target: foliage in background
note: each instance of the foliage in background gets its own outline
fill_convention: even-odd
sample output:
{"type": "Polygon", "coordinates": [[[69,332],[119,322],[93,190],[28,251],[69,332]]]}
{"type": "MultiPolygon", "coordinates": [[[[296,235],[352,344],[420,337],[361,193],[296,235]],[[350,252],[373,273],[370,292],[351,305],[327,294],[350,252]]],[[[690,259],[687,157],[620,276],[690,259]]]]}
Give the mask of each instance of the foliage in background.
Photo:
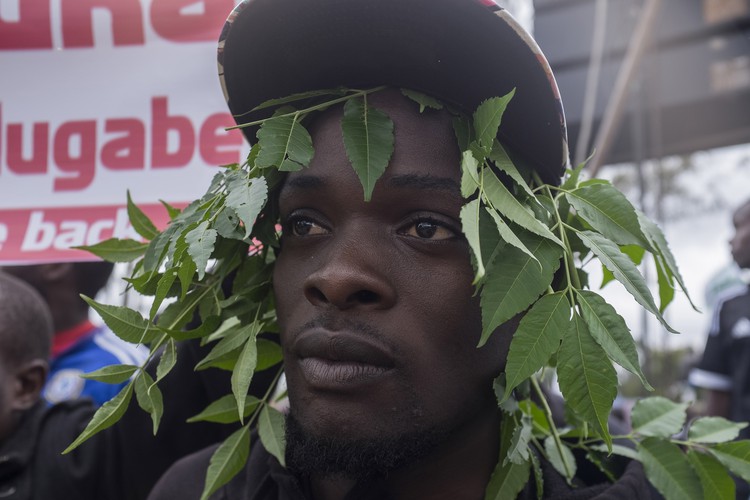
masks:
{"type": "MultiPolygon", "coordinates": [[[[606,281],[618,280],[636,301],[672,332],[662,314],[677,290],[686,290],[661,230],[606,181],[581,179],[581,167],[567,172],[561,186],[546,185],[496,140],[504,109],[513,97],[513,93],[484,101],[470,118],[455,114],[454,127],[461,151],[461,192],[467,201],[460,214],[463,231],[472,252],[476,286],[481,296],[482,326],[481,346],[498,326],[520,313],[525,313],[512,340],[505,372],[494,382],[499,404],[505,414],[501,438],[502,454],[485,495],[489,499],[514,497],[534,474],[540,497],[543,491],[539,456],[545,457],[569,482],[576,475],[575,449],[611,477],[607,455],[614,452],[641,461],[651,482],[668,498],[698,498],[703,490],[716,498],[734,498],[726,469],[750,480],[750,442],[733,440],[742,426],[722,419],[702,419],[692,423],[685,439],[672,438],[685,426],[685,406],[657,398],[640,401],[633,415],[633,432],[625,436],[611,436],[607,422],[618,387],[614,363],[633,373],[648,389],[631,333],[619,313],[590,287],[582,265],[594,259],[602,264],[606,281]],[[555,369],[571,426],[558,429],[537,379],[538,374],[555,369]],[[647,255],[654,261],[659,280],[658,304],[637,267],[647,255]],[[616,439],[635,442],[634,448],[625,447],[616,439]]],[[[87,377],[116,382],[131,380],[118,396],[102,406],[69,450],[118,420],[135,395],[137,404],[151,415],[156,432],[164,406],[158,383],[176,364],[176,342],[195,338],[214,347],[195,369],[215,367],[232,371],[232,393],[213,403],[193,420],[243,423],[213,454],[203,494],[204,499],[242,469],[248,457],[252,429],[257,425],[259,438],[266,449],[284,463],[283,417],[272,405],[269,394],[259,400],[246,394],[254,372],[280,363],[280,347],[257,334],[277,331],[271,281],[275,250],[279,245],[274,197],[285,173],[305,168],[313,157],[312,139],[303,125],[308,114],[344,102],[342,130],[346,152],[369,200],[375,183],[388,164],[394,147],[391,118],[368,104],[368,95],[382,88],[364,90],[336,89],[294,95],[260,105],[275,108],[273,117],[249,124],[261,126],[245,164],[229,166],[215,176],[205,195],[181,211],[164,203],[172,222],[160,233],[128,197],[128,211],[133,226],[146,242],[112,239],[86,249],[109,261],[137,263],[128,282],[139,294],[154,297],[148,318],[130,308],[89,302],[116,334],[127,341],[148,345],[158,365],[155,380],[142,367],[119,365],[105,368],[87,377]],[[177,298],[158,314],[166,298],[177,298]],[[232,291],[226,295],[222,286],[230,281],[232,291]],[[198,316],[198,326],[186,327],[198,316]]],[[[426,95],[404,91],[423,111],[444,106],[426,95]]]]}

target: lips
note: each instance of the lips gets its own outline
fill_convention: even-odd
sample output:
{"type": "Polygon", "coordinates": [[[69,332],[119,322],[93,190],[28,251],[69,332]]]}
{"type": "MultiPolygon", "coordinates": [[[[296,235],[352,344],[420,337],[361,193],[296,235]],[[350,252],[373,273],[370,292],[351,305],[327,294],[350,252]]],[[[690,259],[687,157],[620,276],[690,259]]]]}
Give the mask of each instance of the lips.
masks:
{"type": "Polygon", "coordinates": [[[292,351],[299,360],[299,366],[306,381],[312,386],[323,389],[342,389],[372,382],[388,373],[394,366],[394,361],[387,348],[372,340],[361,335],[347,332],[312,329],[302,333],[293,344],[292,351]]]}

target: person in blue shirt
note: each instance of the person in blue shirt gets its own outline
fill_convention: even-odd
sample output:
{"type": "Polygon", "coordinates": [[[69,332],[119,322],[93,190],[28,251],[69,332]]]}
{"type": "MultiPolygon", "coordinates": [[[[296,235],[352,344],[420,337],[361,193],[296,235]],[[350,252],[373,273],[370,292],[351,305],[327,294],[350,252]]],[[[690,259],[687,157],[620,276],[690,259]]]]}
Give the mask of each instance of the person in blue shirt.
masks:
{"type": "Polygon", "coordinates": [[[43,391],[44,397],[50,404],[83,397],[91,398],[96,405],[101,405],[116,395],[126,383],[112,384],[81,378],[82,374],[91,372],[112,364],[142,365],[149,351],[143,346],[136,347],[118,338],[105,326],[96,325],[90,321],[88,304],[80,298],[80,294],[94,298],[108,281],[113,269],[113,264],[104,262],[64,262],[22,266],[5,267],[5,271],[30,284],[45,299],[52,315],[55,333],[52,344],[49,376],[43,391]]]}

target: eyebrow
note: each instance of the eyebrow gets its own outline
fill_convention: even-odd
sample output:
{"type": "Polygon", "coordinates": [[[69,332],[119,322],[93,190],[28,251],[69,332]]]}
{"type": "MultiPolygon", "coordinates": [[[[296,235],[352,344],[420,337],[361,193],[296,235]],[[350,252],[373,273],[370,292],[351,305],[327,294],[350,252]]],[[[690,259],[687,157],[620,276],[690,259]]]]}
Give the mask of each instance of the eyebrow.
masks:
{"type": "MultiPolygon", "coordinates": [[[[390,178],[388,182],[392,186],[398,188],[445,191],[451,194],[459,197],[461,196],[460,185],[453,179],[445,177],[440,177],[428,174],[421,175],[413,174],[402,174],[390,178]]],[[[286,186],[291,188],[312,189],[325,187],[327,183],[326,179],[313,175],[298,175],[286,178],[286,186]]]]}
{"type": "Polygon", "coordinates": [[[428,174],[421,175],[411,174],[405,174],[392,177],[388,183],[395,187],[415,188],[417,189],[446,191],[457,196],[461,197],[460,185],[454,179],[445,177],[439,177],[428,174]]]}

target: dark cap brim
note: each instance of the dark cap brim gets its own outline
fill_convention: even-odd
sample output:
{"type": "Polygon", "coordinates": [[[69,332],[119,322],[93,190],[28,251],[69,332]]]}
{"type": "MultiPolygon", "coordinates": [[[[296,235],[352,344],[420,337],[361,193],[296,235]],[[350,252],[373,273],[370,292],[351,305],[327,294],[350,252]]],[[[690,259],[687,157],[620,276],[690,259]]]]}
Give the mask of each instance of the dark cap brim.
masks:
{"type": "MultiPolygon", "coordinates": [[[[516,92],[504,115],[500,130],[500,139],[547,182],[557,184],[569,160],[564,115],[556,84],[548,64],[535,42],[505,11],[490,8],[477,0],[247,0],[232,12],[222,33],[219,46],[219,71],[228,105],[238,125],[269,116],[270,110],[248,113],[264,101],[306,91],[340,87],[361,88],[365,86],[386,85],[424,92],[465,111],[472,111],[485,99],[506,94],[515,88],[516,92]]],[[[242,129],[249,141],[255,143],[255,129],[242,129]]]]}

